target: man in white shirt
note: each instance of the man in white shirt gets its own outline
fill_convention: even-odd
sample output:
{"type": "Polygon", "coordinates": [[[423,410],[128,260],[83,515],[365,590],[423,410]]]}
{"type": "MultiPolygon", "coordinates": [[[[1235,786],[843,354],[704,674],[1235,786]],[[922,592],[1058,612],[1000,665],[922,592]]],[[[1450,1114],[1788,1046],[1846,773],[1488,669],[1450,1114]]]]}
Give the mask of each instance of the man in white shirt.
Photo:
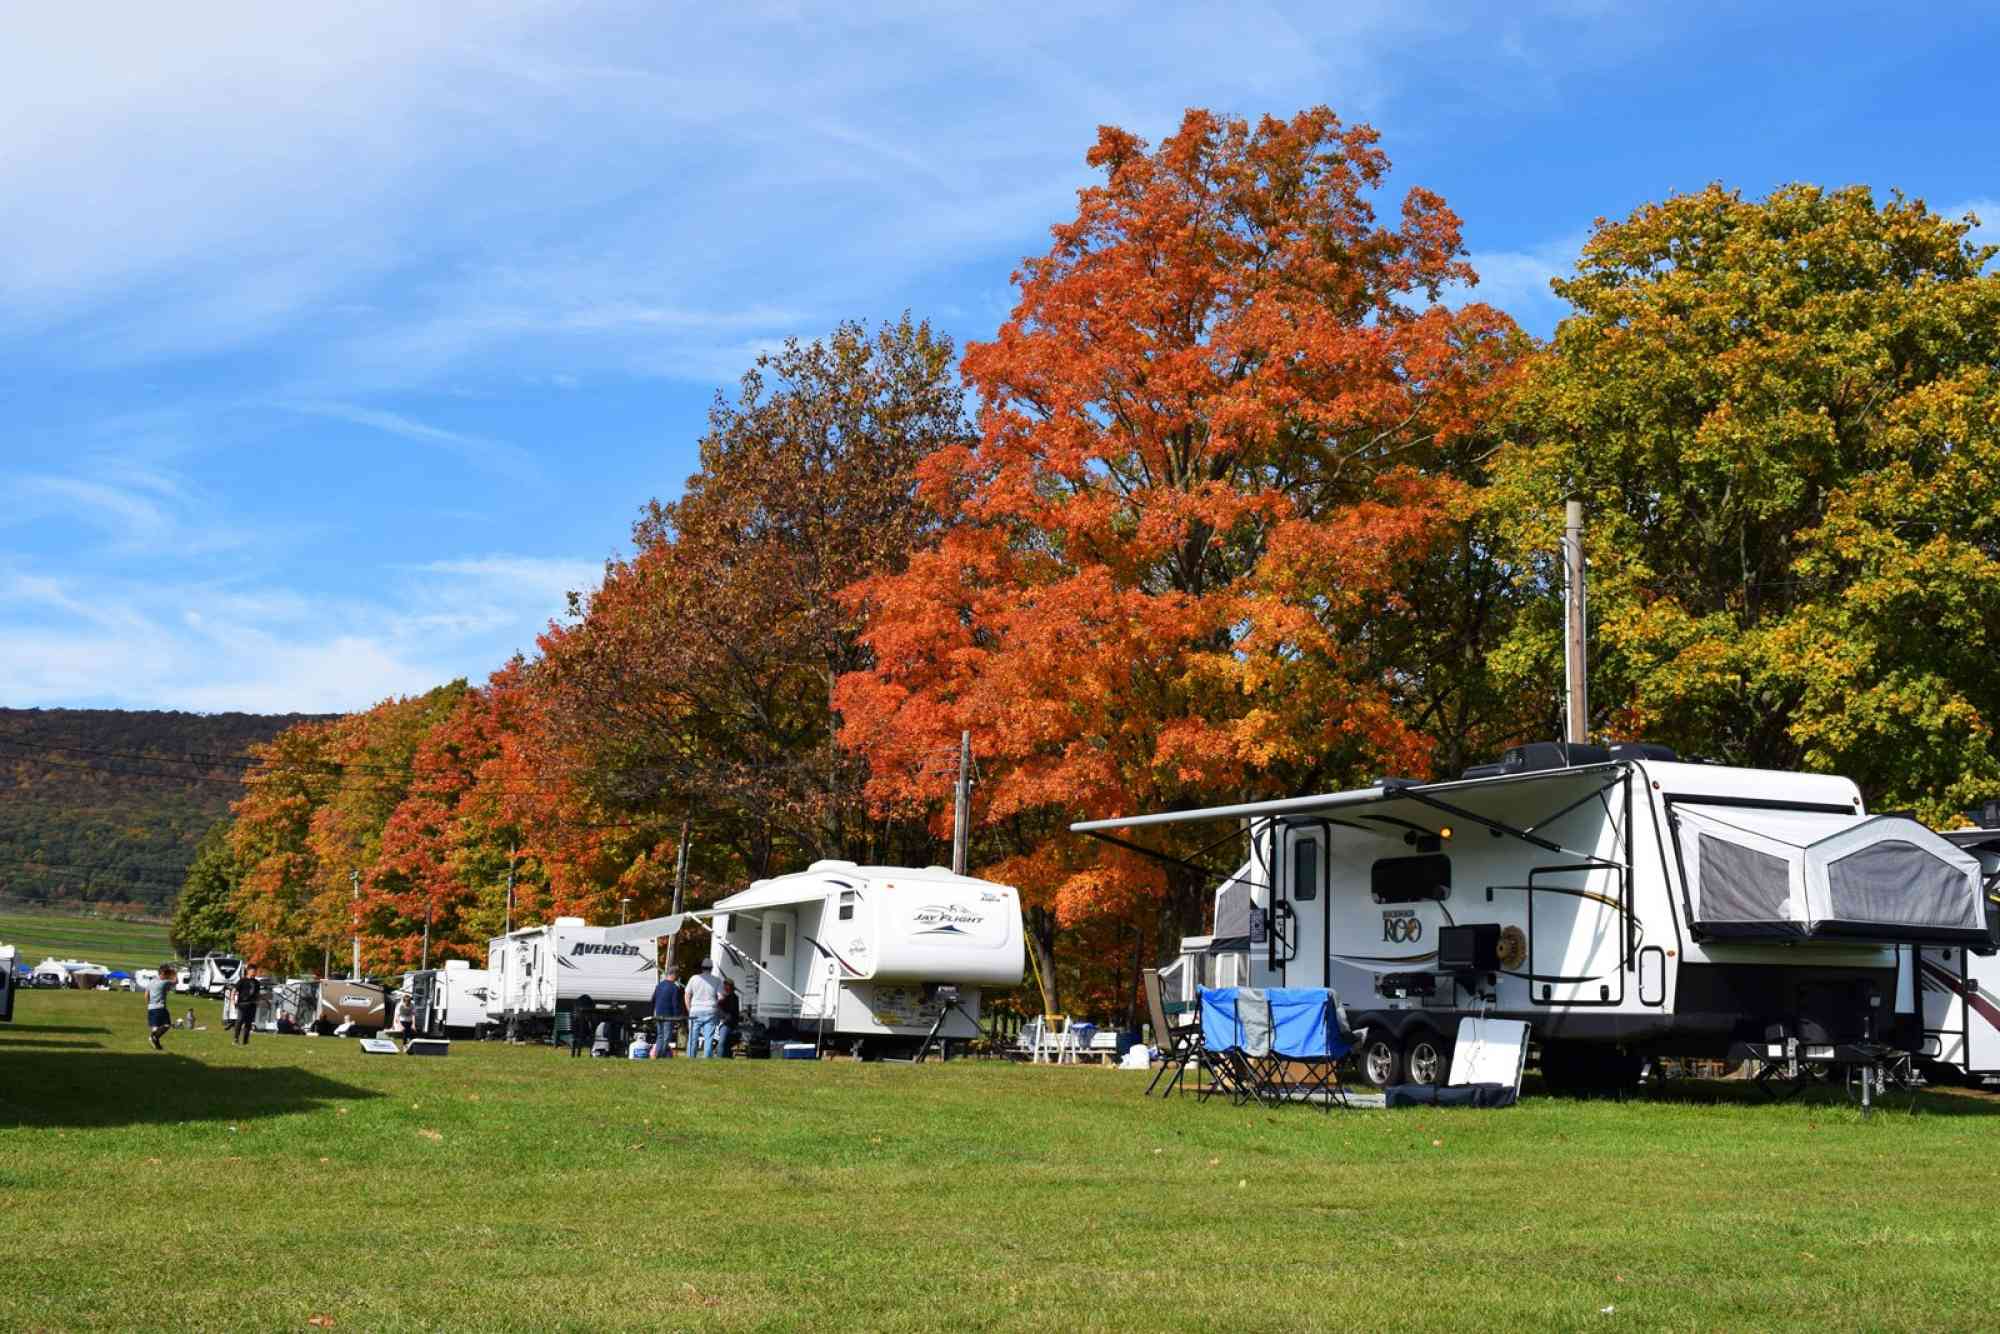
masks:
{"type": "Polygon", "coordinates": [[[697,972],[685,986],[685,996],[691,1031],[689,1045],[689,1058],[712,1057],[718,1036],[717,1006],[721,991],[721,983],[714,973],[711,961],[704,959],[697,972]]]}

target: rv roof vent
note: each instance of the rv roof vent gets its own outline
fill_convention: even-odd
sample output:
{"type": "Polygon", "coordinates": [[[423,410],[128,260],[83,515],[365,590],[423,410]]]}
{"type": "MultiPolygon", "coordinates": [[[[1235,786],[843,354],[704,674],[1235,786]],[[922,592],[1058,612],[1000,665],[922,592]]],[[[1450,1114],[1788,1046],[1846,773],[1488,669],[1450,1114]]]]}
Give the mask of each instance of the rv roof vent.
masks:
{"type": "Polygon", "coordinates": [[[1679,758],[1673,749],[1661,744],[1632,741],[1613,743],[1610,748],[1611,759],[1624,761],[1637,760],[1664,762],[1674,762],[1679,758]]]}
{"type": "Polygon", "coordinates": [[[1472,765],[1466,768],[1461,774],[1461,778],[1466,780],[1477,779],[1499,776],[1507,772],[1505,765],[1497,762],[1472,765]]]}
{"type": "Polygon", "coordinates": [[[455,959],[446,961],[444,966],[447,971],[468,970],[472,967],[469,960],[455,959]]]}
{"type": "Polygon", "coordinates": [[[806,869],[810,872],[818,872],[832,870],[854,870],[857,864],[850,860],[828,859],[823,859],[814,862],[806,869]]]}
{"type": "Polygon", "coordinates": [[[557,916],[554,923],[557,926],[581,927],[585,925],[585,918],[578,916],[557,916]]]}

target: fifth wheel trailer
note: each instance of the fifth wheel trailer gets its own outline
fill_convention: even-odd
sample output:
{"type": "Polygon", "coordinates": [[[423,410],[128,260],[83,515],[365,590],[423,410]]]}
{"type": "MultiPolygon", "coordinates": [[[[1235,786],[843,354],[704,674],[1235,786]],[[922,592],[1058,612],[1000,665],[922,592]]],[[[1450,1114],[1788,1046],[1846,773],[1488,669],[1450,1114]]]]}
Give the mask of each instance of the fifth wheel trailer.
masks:
{"type": "Polygon", "coordinates": [[[1525,746],[1455,782],[1396,782],[1332,794],[1080,823],[1072,828],[1127,844],[1149,826],[1197,821],[1242,823],[1250,856],[1217,891],[1214,933],[1187,941],[1189,972],[1222,962],[1248,986],[1331,986],[1369,1034],[1362,1070],[1375,1083],[1439,1077],[1460,1017],[1478,1014],[1527,1021],[1541,1049],[1543,1072],[1552,1087],[1618,1087],[1635,1083],[1647,1055],[1879,1066],[1889,1052],[1917,1054],[1923,1042],[1916,1016],[1898,1003],[1900,957],[1914,948],[1993,948],[1976,860],[1911,819],[1865,816],[1859,790],[1846,778],[1679,763],[1660,747],[1525,746]]]}
{"type": "Polygon", "coordinates": [[[1016,889],[939,869],[865,866],[825,859],[800,872],[759,881],[701,911],[610,929],[607,939],[647,943],[697,921],[711,930],[710,958],[718,972],[739,988],[745,1019],[760,1022],[773,1036],[836,1042],[870,1055],[917,1050],[929,1039],[945,1042],[975,1039],[984,991],[1020,985],[1025,964],[1021,911],[1016,889]]]}

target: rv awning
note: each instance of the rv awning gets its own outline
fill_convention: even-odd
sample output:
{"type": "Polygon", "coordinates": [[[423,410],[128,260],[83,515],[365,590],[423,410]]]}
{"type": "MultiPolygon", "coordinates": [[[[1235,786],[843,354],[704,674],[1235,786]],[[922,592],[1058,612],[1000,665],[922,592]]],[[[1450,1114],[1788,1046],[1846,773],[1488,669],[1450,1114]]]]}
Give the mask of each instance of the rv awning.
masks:
{"type": "Polygon", "coordinates": [[[1626,766],[1611,763],[1494,777],[1423,784],[1390,781],[1373,787],[1318,795],[1072,823],[1071,831],[1111,838],[1111,832],[1167,825],[1227,820],[1322,819],[1383,833],[1436,833],[1447,827],[1474,824],[1517,837],[1546,850],[1582,855],[1538,831],[1622,778],[1626,766]]]}
{"type": "Polygon", "coordinates": [[[1978,860],[1911,819],[1684,803],[1674,805],[1676,830],[1697,932],[1712,939],[1776,942],[1825,938],[1933,944],[1983,944],[1989,941],[1978,860]]]}

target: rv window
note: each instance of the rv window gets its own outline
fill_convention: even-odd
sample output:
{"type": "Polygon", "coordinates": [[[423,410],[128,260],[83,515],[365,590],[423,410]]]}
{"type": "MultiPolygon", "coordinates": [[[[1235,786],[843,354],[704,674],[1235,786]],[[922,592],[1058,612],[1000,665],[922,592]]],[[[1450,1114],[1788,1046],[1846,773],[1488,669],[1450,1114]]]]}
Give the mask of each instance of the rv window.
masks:
{"type": "Polygon", "coordinates": [[[1450,893],[1451,866],[1449,857],[1442,853],[1379,860],[1371,867],[1371,889],[1374,900],[1379,903],[1404,903],[1447,899],[1450,893]]]}
{"type": "Polygon", "coordinates": [[[787,953],[787,923],[773,921],[769,926],[769,944],[766,953],[771,957],[782,957],[787,953]]]}
{"type": "Polygon", "coordinates": [[[1319,885],[1319,847],[1316,841],[1309,839],[1300,839],[1294,842],[1294,859],[1292,885],[1292,897],[1299,901],[1312,901],[1317,898],[1319,885]]]}
{"type": "Polygon", "coordinates": [[[844,921],[850,920],[854,917],[855,904],[858,896],[852,891],[843,891],[839,897],[838,919],[844,921]]]}

